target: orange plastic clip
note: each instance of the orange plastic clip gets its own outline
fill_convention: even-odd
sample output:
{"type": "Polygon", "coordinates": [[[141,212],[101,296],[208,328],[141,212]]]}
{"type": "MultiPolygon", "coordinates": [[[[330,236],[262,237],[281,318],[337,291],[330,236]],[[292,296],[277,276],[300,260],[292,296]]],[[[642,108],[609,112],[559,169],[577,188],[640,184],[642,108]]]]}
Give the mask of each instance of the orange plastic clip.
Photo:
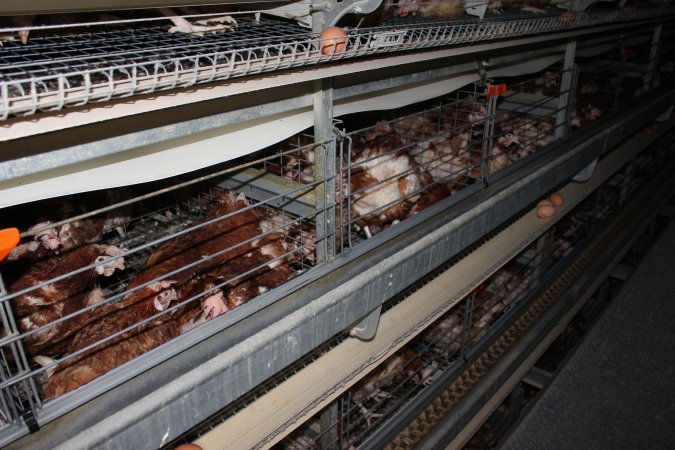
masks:
{"type": "Polygon", "coordinates": [[[489,98],[493,96],[499,96],[505,92],[506,90],[506,84],[502,84],[494,85],[488,84],[487,89],[487,97],[489,98]]]}
{"type": "Polygon", "coordinates": [[[20,241],[20,237],[19,230],[15,228],[9,228],[0,230],[0,260],[4,259],[9,253],[20,241]]]}

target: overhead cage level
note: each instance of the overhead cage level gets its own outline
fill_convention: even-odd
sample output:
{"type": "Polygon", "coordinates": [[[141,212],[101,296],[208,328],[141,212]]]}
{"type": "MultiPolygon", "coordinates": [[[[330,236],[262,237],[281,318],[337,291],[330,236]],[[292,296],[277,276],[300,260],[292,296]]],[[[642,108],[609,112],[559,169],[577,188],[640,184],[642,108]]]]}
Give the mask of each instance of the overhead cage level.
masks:
{"type": "MultiPolygon", "coordinates": [[[[172,448],[192,440],[207,448],[246,448],[276,445],[293,448],[376,448],[398,439],[417,414],[457,378],[511,325],[596,230],[602,230],[619,207],[662,178],[659,169],[671,163],[673,87],[672,5],[661,2],[538,2],[538,8],[511,9],[496,2],[456,2],[441,11],[425,3],[382,4],[370,1],[198,4],[108,0],[96,12],[77,2],[2,2],[0,22],[0,191],[3,260],[0,266],[0,443],[10,447],[172,448]],[[556,188],[566,199],[565,206],[534,206],[556,188]]],[[[672,185],[660,183],[662,198],[672,185]]]]}

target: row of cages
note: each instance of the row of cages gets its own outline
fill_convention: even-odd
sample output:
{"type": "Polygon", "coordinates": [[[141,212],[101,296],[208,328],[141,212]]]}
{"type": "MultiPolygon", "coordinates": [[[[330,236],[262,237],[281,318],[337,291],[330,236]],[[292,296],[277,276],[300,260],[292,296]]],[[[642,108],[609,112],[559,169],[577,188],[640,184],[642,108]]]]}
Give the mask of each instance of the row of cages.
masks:
{"type": "MultiPolygon", "coordinates": [[[[169,346],[187,333],[205,333],[200,325],[217,319],[220,328],[209,327],[211,335],[248,316],[278,298],[279,287],[302,275],[310,281],[316,268],[348,254],[368,249],[374,234],[389,239],[416,224],[416,218],[452,206],[510,168],[525,165],[532,155],[546,152],[555,139],[622,108],[670,75],[671,62],[663,62],[644,74],[658,75],[640,79],[634,91],[633,64],[629,76],[613,70],[612,86],[584,73],[583,65],[565,73],[558,64],[528,79],[480,81],[445,97],[400,110],[346,116],[332,139],[318,143],[307,133],[241,159],[194,174],[148,184],[46,200],[3,209],[1,227],[18,227],[22,240],[0,264],[0,382],[0,432],[24,428],[28,417],[38,417],[50,402],[65,412],[140,372],[146,365],[129,366],[151,350],[155,361],[168,359],[183,348],[179,345],[169,346]],[[575,74],[575,101],[561,103],[563,74],[575,74]]],[[[486,300],[485,296],[504,287],[494,280],[476,294],[475,305],[461,310],[470,314],[481,304],[485,314],[502,315],[510,302],[486,300]]],[[[477,339],[468,326],[463,344],[453,354],[477,339]]],[[[625,58],[628,53],[617,51],[607,57],[625,58]]],[[[523,262],[516,271],[530,271],[523,262]]]]}
{"type": "MultiPolygon", "coordinates": [[[[44,111],[52,111],[120,98],[191,86],[291,68],[371,55],[510,38],[647,19],[663,18],[674,12],[669,4],[637,0],[589,2],[555,1],[506,2],[489,0],[475,2],[458,0],[422,2],[415,0],[402,0],[397,2],[384,2],[370,15],[347,14],[327,34],[309,31],[306,26],[312,11],[309,2],[300,2],[270,10],[258,9],[261,5],[215,5],[188,8],[121,11],[0,17],[0,120],[44,111]],[[587,11],[561,16],[561,9],[586,2],[587,11]],[[478,7],[484,10],[480,20],[465,13],[478,7]]],[[[343,10],[338,1],[331,11],[343,10]]]]}
{"type": "MultiPolygon", "coordinates": [[[[373,448],[370,442],[398,412],[414,405],[424,398],[424,391],[434,389],[435,383],[454,378],[442,376],[450,372],[458,376],[465,370],[471,357],[496,338],[499,331],[521,313],[519,306],[532,297],[553,273],[568,264],[575,251],[581,249],[618,211],[631,194],[660,173],[659,165],[668,162],[675,152],[674,135],[670,133],[644,151],[594,191],[562,218],[545,234],[457,303],[443,316],[420,332],[413,340],[381,363],[337,399],[275,445],[275,449],[332,449],[373,448]]],[[[208,432],[218,420],[214,417],[201,432],[208,432]]],[[[199,437],[199,430],[189,434],[181,442],[199,437]]]]}

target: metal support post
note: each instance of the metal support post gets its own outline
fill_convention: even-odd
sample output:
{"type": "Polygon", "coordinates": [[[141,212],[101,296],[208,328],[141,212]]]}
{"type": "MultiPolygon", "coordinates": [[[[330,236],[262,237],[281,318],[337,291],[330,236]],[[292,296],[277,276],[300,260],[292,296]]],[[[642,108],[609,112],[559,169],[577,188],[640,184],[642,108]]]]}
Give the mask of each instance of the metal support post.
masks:
{"type": "Polygon", "coordinates": [[[320,418],[321,435],[319,440],[321,444],[321,449],[334,450],[340,449],[340,444],[338,432],[338,402],[335,401],[321,413],[320,418]]]}
{"type": "Polygon", "coordinates": [[[316,217],[317,261],[329,261],[335,258],[335,234],[336,154],[336,146],[333,131],[333,96],[332,79],[323,79],[314,81],[313,107],[314,118],[315,162],[315,177],[320,183],[316,185],[316,217]]]}
{"type": "Polygon", "coordinates": [[[492,154],[494,131],[494,124],[496,116],[496,107],[498,96],[492,95],[487,99],[483,138],[482,145],[482,153],[481,176],[482,180],[487,183],[491,174],[491,162],[493,155],[492,154]]]}
{"type": "Polygon", "coordinates": [[[659,58],[660,48],[660,41],[662,30],[662,25],[658,24],[654,29],[649,55],[649,59],[647,63],[645,74],[643,87],[645,91],[649,91],[653,86],[655,76],[658,65],[657,63],[659,58]]]}
{"type": "Polygon", "coordinates": [[[548,250],[550,247],[550,243],[552,235],[552,229],[550,229],[537,239],[535,249],[535,254],[533,262],[533,272],[532,270],[533,287],[539,286],[541,284],[546,273],[546,265],[548,262],[548,250]]]}
{"type": "Polygon", "coordinates": [[[623,204],[630,194],[632,181],[633,181],[633,176],[635,165],[634,161],[630,161],[625,167],[623,172],[623,181],[621,187],[619,203],[623,204]]]}
{"type": "Polygon", "coordinates": [[[566,137],[569,131],[569,121],[571,117],[570,113],[574,103],[574,89],[576,82],[575,57],[576,45],[576,41],[571,41],[566,45],[563,66],[563,71],[560,86],[560,93],[558,101],[555,125],[554,140],[562,139],[566,137]]]}

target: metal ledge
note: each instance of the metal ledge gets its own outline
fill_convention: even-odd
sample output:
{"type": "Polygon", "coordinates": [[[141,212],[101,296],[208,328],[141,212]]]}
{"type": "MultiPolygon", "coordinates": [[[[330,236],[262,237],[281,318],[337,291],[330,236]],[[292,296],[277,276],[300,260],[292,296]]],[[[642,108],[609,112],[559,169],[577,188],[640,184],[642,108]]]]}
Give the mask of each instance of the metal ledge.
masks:
{"type": "MultiPolygon", "coordinates": [[[[297,284],[275,292],[277,296],[287,295],[275,303],[270,295],[248,305],[262,310],[207,339],[199,340],[200,334],[208,335],[212,328],[222,326],[220,320],[213,320],[188,335],[195,343],[194,347],[158,365],[53,422],[39,424],[44,427],[39,433],[18,441],[10,447],[53,448],[61,443],[68,448],[92,447],[107,448],[156,448],[162,439],[170,440],[206,418],[367,314],[388,299],[474,242],[548,191],[568,179],[589,163],[604,147],[616,144],[642,127],[675,102],[675,90],[648,96],[620,119],[608,117],[580,132],[524,166],[496,180],[489,187],[449,209],[446,204],[440,203],[396,227],[369,240],[375,248],[364,246],[357,252],[298,278],[297,284]],[[394,239],[394,233],[405,230],[394,239]]],[[[83,389],[94,389],[111,380],[104,375],[99,383],[91,383],[83,389]]],[[[131,363],[126,369],[132,371],[141,361],[131,363]]],[[[44,417],[49,417],[50,404],[45,408],[44,417]]],[[[646,136],[644,146],[652,141],[646,136]]],[[[183,345],[180,341],[169,345],[183,345]]]]}

